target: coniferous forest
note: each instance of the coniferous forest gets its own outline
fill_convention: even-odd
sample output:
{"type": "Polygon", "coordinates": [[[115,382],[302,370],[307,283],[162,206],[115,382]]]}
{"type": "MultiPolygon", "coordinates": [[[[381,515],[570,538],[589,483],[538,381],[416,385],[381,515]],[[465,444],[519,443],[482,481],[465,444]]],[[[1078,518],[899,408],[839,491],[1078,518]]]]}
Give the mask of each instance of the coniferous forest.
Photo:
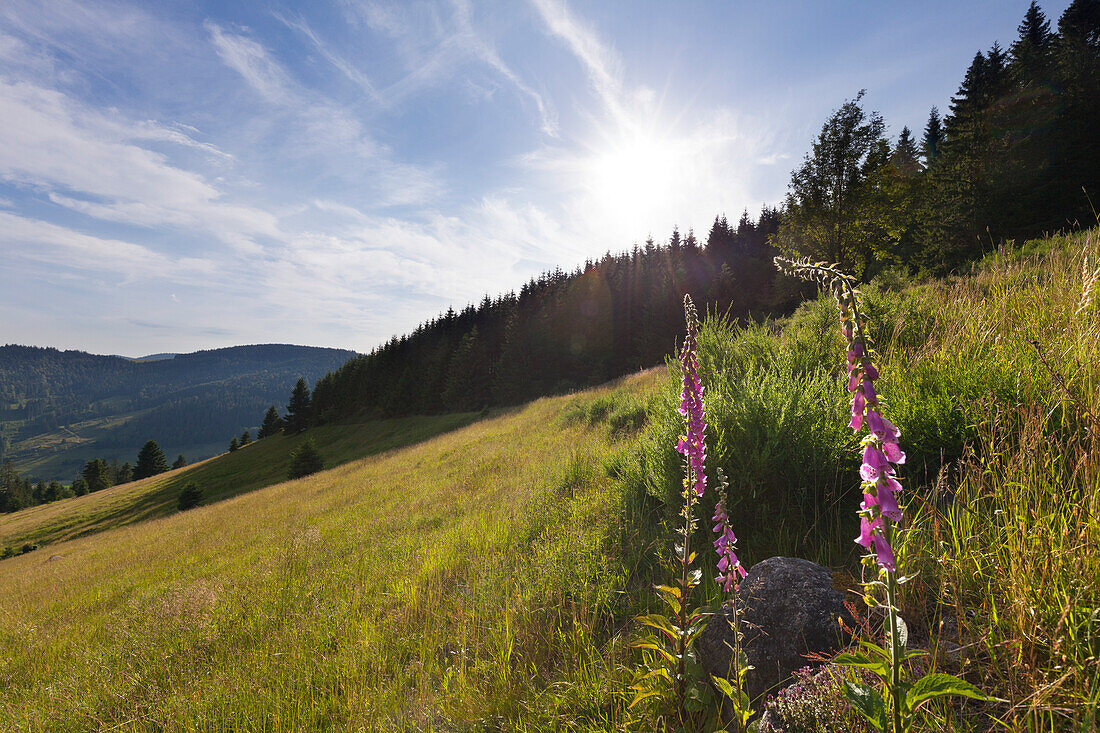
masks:
{"type": "Polygon", "coordinates": [[[1011,247],[1033,236],[1095,224],[1100,170],[1100,2],[1074,0],[1054,26],[1033,1],[1010,44],[977,51],[944,112],[932,105],[923,132],[915,133],[906,124],[894,138],[887,135],[887,120],[864,107],[862,90],[843,102],[823,125],[801,165],[792,173],[787,198],[778,208],[765,207],[755,219],[746,211],[734,225],[720,214],[704,238],[674,230],[666,243],[649,240],[617,255],[610,253],[571,272],[555,270],[530,281],[520,290],[445,313],[353,360],[318,381],[313,397],[315,420],[328,423],[359,415],[399,415],[481,409],[591,385],[661,362],[672,349],[680,323],[682,295],[690,292],[707,311],[739,320],[786,314],[809,292],[776,273],[770,262],[776,253],[833,262],[865,279],[892,268],[905,275],[950,273],[998,247],[1011,247]]]}

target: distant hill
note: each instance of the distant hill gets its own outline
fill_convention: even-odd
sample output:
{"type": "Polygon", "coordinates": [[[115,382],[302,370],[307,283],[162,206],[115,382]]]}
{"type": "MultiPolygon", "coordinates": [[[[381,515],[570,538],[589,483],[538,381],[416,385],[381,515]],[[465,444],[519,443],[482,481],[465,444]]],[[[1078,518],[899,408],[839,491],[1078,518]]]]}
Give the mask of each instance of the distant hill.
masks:
{"type": "Polygon", "coordinates": [[[188,354],[157,354],[136,359],[46,348],[12,345],[0,347],[0,457],[12,459],[19,471],[36,479],[69,480],[91,456],[133,462],[143,442],[155,439],[170,457],[182,452],[190,462],[221,452],[231,437],[258,425],[266,408],[273,403],[281,408],[299,376],[311,383],[356,355],[348,350],[269,344],[200,351],[188,354]]]}

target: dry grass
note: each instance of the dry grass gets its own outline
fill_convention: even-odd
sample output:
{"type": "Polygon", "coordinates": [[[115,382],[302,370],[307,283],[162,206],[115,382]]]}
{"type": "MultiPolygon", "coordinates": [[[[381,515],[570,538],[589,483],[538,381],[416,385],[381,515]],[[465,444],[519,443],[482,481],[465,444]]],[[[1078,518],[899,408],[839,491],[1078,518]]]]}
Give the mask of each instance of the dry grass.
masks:
{"type": "MultiPolygon", "coordinates": [[[[540,400],[510,414],[487,419],[408,448],[353,462],[313,476],[261,489],[198,509],[69,541],[3,562],[0,621],[0,729],[13,730],[426,730],[616,727],[622,716],[613,691],[619,672],[614,609],[627,574],[614,542],[622,521],[619,495],[599,466],[616,448],[609,429],[569,423],[558,416],[583,396],[540,400]]],[[[628,380],[617,388],[630,398],[655,384],[655,373],[628,380]]]]}

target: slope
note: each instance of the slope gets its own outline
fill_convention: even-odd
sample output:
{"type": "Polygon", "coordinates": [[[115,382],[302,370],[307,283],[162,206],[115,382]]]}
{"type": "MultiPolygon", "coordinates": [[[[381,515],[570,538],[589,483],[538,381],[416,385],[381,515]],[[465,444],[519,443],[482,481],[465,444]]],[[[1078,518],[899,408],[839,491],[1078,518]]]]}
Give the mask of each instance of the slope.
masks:
{"type": "Polygon", "coordinates": [[[593,728],[617,727],[623,711],[604,705],[614,671],[598,650],[617,649],[612,610],[621,606],[632,561],[622,553],[623,501],[605,470],[630,443],[630,430],[613,431],[593,419],[642,415],[645,396],[659,381],[653,372],[574,397],[544,399],[409,447],[351,462],[301,480],[278,484],[184,513],[100,532],[4,561],[0,592],[6,600],[0,632],[1,728],[27,730],[288,730],[512,728],[509,720],[590,722],[593,728]],[[553,699],[543,694],[552,684],[561,686],[553,699]]]}
{"type": "Polygon", "coordinates": [[[284,402],[298,376],[311,381],[345,362],[355,354],[345,350],[272,344],[225,348],[178,355],[171,358],[135,360],[53,349],[10,345],[0,348],[0,457],[12,459],[19,471],[38,480],[71,480],[83,462],[95,456],[131,462],[145,440],[156,439],[172,457],[181,452],[194,460],[216,454],[235,435],[258,424],[266,407],[284,402]]]}

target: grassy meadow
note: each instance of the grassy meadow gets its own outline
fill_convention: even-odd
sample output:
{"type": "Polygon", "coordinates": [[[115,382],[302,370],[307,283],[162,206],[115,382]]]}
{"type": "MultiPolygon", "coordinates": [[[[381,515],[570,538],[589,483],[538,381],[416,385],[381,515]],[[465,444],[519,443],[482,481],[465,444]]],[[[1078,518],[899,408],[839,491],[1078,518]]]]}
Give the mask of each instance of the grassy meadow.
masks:
{"type": "MultiPolygon", "coordinates": [[[[681,429],[675,368],[481,417],[472,414],[310,430],[332,470],[281,484],[293,438],[273,438],[180,472],[0,518],[0,542],[34,539],[54,544],[0,563],[0,730],[312,730],[521,731],[653,729],[654,722],[627,711],[633,616],[655,600],[650,589],[670,551],[681,464],[673,446],[681,429]],[[175,495],[188,479],[203,483],[213,504],[181,514],[174,511],[175,495]]],[[[1095,230],[1036,242],[987,258],[966,274],[918,282],[887,272],[863,291],[879,355],[885,411],[902,430],[905,519],[897,543],[899,565],[908,576],[901,604],[914,643],[933,651],[929,665],[966,678],[1002,701],[929,708],[923,731],[1095,731],[1100,723],[1100,424],[1100,237],[1095,230]]],[[[802,556],[858,575],[858,458],[848,422],[843,347],[834,303],[827,297],[808,302],[792,318],[739,328],[710,318],[700,336],[701,376],[706,387],[709,470],[721,465],[730,479],[731,519],[747,566],[775,554],[802,556]]]]}
{"type": "MultiPolygon", "coordinates": [[[[631,570],[622,552],[625,509],[622,497],[602,466],[620,451],[632,433],[607,426],[614,414],[644,414],[644,396],[658,381],[652,372],[587,395],[546,399],[391,452],[353,461],[313,476],[260,489],[190,511],[100,532],[4,561],[0,575],[3,603],[0,730],[511,730],[519,724],[551,729],[569,720],[592,730],[621,725],[621,630],[612,624],[631,570]]],[[[192,469],[198,474],[235,454],[192,469]]]]}
{"type": "Polygon", "coordinates": [[[177,498],[185,485],[194,482],[203,489],[206,503],[210,503],[287,480],[292,450],[311,437],[321,446],[320,452],[327,468],[359,458],[402,447],[468,424],[477,417],[476,413],[458,413],[439,416],[387,419],[349,425],[316,427],[307,434],[272,436],[249,444],[242,449],[179,469],[137,481],[118,485],[84,496],[35,506],[13,514],[0,515],[0,546],[18,547],[25,543],[52,543],[119,526],[167,515],[177,511],[177,498]]]}

